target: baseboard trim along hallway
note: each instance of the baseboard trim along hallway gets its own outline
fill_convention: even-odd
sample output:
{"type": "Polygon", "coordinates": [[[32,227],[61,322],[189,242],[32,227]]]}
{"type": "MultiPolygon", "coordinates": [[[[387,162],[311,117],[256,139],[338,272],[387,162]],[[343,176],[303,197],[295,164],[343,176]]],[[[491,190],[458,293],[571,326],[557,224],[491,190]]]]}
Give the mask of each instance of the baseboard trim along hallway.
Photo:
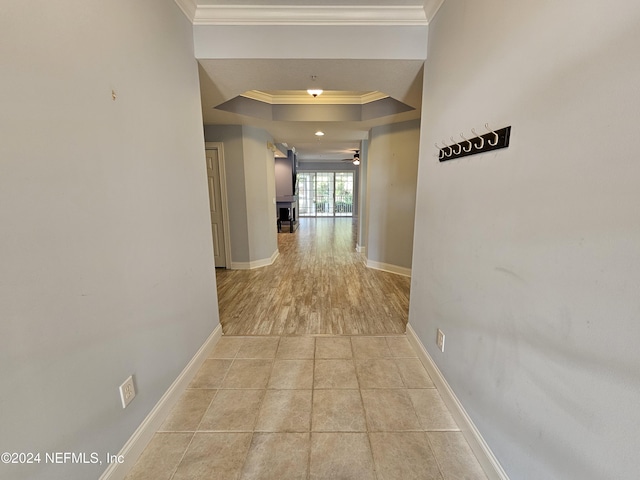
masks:
{"type": "Polygon", "coordinates": [[[121,449],[119,455],[124,459],[123,463],[113,463],[104,471],[98,480],[123,480],[135,464],[141,454],[172,409],[180,398],[210,353],[218,342],[222,335],[222,328],[219,323],[204,343],[140,425],[121,449]]]}
{"type": "Polygon", "coordinates": [[[366,258],[366,267],[370,268],[383,271],[400,275],[408,277],[411,277],[411,269],[407,268],[375,261],[366,258]]]}
{"type": "Polygon", "coordinates": [[[413,329],[411,325],[407,324],[406,336],[433,381],[443,400],[460,429],[483,469],[490,480],[509,480],[508,476],[487,444],[446,380],[413,329]]]}
{"type": "Polygon", "coordinates": [[[279,255],[279,250],[275,250],[271,257],[254,261],[246,262],[231,262],[230,268],[234,270],[248,270],[255,269],[271,265],[275,262],[279,255]]]}

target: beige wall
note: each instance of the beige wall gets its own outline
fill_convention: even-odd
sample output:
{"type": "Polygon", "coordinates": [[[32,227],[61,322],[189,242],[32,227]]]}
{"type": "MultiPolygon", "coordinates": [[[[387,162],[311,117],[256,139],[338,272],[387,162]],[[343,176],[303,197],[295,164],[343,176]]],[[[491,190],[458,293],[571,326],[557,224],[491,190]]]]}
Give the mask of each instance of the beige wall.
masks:
{"type": "MultiPolygon", "coordinates": [[[[224,158],[226,175],[227,197],[229,220],[231,258],[232,262],[250,262],[249,229],[247,217],[247,198],[245,182],[245,173],[243,128],[239,124],[229,126],[205,126],[204,136],[207,142],[223,142],[224,158]]],[[[228,264],[227,268],[232,267],[228,264]]]]}
{"type": "Polygon", "coordinates": [[[224,146],[231,246],[232,268],[249,268],[256,265],[261,265],[272,257],[277,251],[276,205],[272,202],[275,197],[275,164],[273,154],[267,147],[267,143],[273,143],[271,136],[263,129],[236,125],[230,126],[208,125],[205,129],[206,142],[222,142],[224,146]]]}
{"type": "Polygon", "coordinates": [[[640,3],[633,1],[616,2],[615,6],[598,1],[532,2],[447,0],[430,25],[429,54],[426,64],[410,322],[511,479],[635,479],[640,469],[638,456],[640,417],[638,410],[640,350],[639,296],[640,286],[640,172],[636,144],[640,114],[640,28],[640,3]],[[512,125],[510,148],[439,164],[434,143],[474,128],[480,131],[487,121],[496,128],[512,125]],[[441,354],[435,345],[437,327],[446,333],[446,351],[441,354]]]}
{"type": "Polygon", "coordinates": [[[277,240],[276,205],[273,201],[276,197],[275,186],[275,164],[273,152],[267,148],[267,143],[273,143],[273,140],[267,132],[262,129],[244,126],[243,132],[245,159],[245,184],[247,196],[250,257],[252,262],[270,259],[278,249],[277,240]]]}
{"type": "MultiPolygon", "coordinates": [[[[172,0],[59,1],[34,3],[5,2],[0,18],[2,70],[0,87],[0,303],[0,450],[14,452],[50,452],[55,451],[117,453],[216,327],[218,318],[212,251],[197,68],[193,53],[192,27],[172,0]],[[126,410],[121,408],[118,387],[132,373],[139,393],[126,410]]],[[[45,465],[0,466],[0,477],[16,479],[96,479],[107,465],[45,465]]]]}
{"type": "Polygon", "coordinates": [[[367,155],[367,241],[366,250],[367,264],[409,273],[412,265],[412,257],[419,142],[420,136],[420,120],[375,127],[371,130],[367,155]]]}

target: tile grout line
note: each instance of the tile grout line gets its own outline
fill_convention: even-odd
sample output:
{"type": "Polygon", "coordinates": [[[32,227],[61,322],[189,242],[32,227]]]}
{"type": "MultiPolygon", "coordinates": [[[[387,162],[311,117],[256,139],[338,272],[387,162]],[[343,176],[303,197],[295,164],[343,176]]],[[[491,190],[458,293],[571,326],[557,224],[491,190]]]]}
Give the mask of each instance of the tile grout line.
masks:
{"type": "Polygon", "coordinates": [[[173,470],[169,478],[169,480],[173,479],[178,469],[182,463],[185,457],[187,452],[189,449],[195,438],[195,433],[194,431],[189,442],[182,455],[173,470]]]}
{"type": "Polygon", "coordinates": [[[311,394],[311,408],[309,418],[309,446],[308,451],[307,474],[307,479],[311,479],[311,456],[313,437],[312,425],[313,419],[314,394],[315,390],[315,379],[316,357],[316,353],[317,343],[315,337],[313,340],[313,366],[312,371],[311,394]]]}
{"type": "Polygon", "coordinates": [[[255,429],[257,425],[259,418],[260,411],[264,402],[267,393],[269,382],[271,378],[275,364],[275,358],[276,358],[278,349],[280,345],[281,338],[282,337],[278,336],[278,340],[275,351],[274,356],[272,360],[271,370],[264,389],[264,393],[261,400],[256,417],[253,424],[253,428],[251,434],[251,438],[249,444],[245,453],[244,457],[238,478],[241,477],[247,462],[248,458],[256,433],[255,429]]]}
{"type": "Polygon", "coordinates": [[[358,391],[362,407],[365,423],[365,431],[367,438],[367,440],[371,454],[371,459],[373,468],[374,478],[380,480],[381,480],[378,471],[377,465],[374,457],[373,448],[371,440],[369,424],[362,394],[362,390],[361,386],[360,377],[358,374],[357,365],[355,355],[355,351],[353,345],[352,338],[349,339],[352,353],[352,360],[354,368],[356,375],[356,379],[358,383],[358,391]]]}
{"type": "Polygon", "coordinates": [[[437,466],[440,475],[442,480],[444,480],[444,473],[434,449],[430,439],[426,432],[424,434],[426,438],[428,444],[437,466]]]}
{"type": "MultiPolygon", "coordinates": [[[[205,410],[197,426],[192,434],[191,438],[180,459],[170,476],[169,480],[173,479],[178,469],[184,460],[188,451],[192,444],[206,414],[215,399],[218,395],[220,388],[218,388],[212,398],[208,406],[205,410]]],[[[238,353],[239,349],[236,352],[232,361],[220,382],[220,387],[221,387],[223,382],[232,366],[238,353]]]]}

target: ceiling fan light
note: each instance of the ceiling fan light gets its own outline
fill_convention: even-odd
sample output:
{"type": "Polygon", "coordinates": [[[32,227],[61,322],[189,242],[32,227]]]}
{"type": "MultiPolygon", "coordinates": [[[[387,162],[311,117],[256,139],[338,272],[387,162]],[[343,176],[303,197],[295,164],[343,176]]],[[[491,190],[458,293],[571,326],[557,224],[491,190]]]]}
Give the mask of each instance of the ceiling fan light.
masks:
{"type": "Polygon", "coordinates": [[[355,157],[353,161],[353,165],[354,165],[358,166],[360,163],[359,157],[355,157]]]}

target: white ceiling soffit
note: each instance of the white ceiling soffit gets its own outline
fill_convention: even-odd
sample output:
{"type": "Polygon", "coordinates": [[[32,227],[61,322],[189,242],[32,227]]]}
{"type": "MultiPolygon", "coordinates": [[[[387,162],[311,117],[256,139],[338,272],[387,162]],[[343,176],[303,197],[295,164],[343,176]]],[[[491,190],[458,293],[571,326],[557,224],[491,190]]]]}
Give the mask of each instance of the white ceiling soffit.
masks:
{"type": "Polygon", "coordinates": [[[216,109],[238,114],[276,121],[323,122],[364,121],[399,114],[416,109],[388,96],[384,97],[372,102],[346,104],[348,103],[335,104],[319,103],[314,105],[306,103],[293,103],[287,104],[266,102],[258,99],[254,96],[243,94],[216,106],[216,109]]]}
{"type": "MultiPolygon", "coordinates": [[[[201,87],[203,123],[210,127],[229,125],[244,125],[263,129],[269,133],[275,142],[286,142],[298,151],[300,160],[339,160],[347,158],[351,150],[360,148],[360,140],[367,140],[370,128],[420,118],[422,99],[422,68],[425,62],[416,60],[354,60],[340,59],[326,60],[304,59],[273,60],[265,59],[220,59],[198,61],[201,87]],[[214,107],[254,89],[270,94],[309,88],[315,85],[324,89],[329,95],[336,90],[350,93],[383,92],[415,109],[379,118],[377,111],[360,112],[352,115],[353,120],[336,121],[335,115],[331,115],[331,122],[318,119],[319,112],[298,110],[285,118],[274,122],[272,115],[274,105],[254,100],[251,105],[239,105],[240,111],[233,112],[221,110],[214,107]],[[314,135],[319,129],[325,133],[321,138],[314,135]],[[310,78],[314,74],[319,75],[315,82],[310,78]],[[306,115],[305,121],[300,121],[300,115],[306,115]],[[256,117],[257,108],[261,110],[256,117]]],[[[375,101],[357,106],[369,105],[368,110],[386,106],[375,101]]],[[[337,109],[339,105],[324,105],[337,109]]]]}
{"type": "Polygon", "coordinates": [[[297,91],[309,88],[323,88],[326,92],[331,99],[331,91],[354,92],[382,92],[418,110],[422,104],[422,70],[424,62],[420,60],[388,60],[314,59],[202,59],[198,61],[202,69],[201,90],[206,124],[223,123],[215,120],[215,107],[233,98],[252,90],[267,92],[287,90],[297,91]]]}
{"type": "Polygon", "coordinates": [[[194,25],[375,25],[379,26],[388,25],[426,26],[445,0],[425,0],[423,5],[281,5],[256,5],[234,4],[232,0],[225,4],[197,4],[196,0],[174,0],[194,25]]]}

